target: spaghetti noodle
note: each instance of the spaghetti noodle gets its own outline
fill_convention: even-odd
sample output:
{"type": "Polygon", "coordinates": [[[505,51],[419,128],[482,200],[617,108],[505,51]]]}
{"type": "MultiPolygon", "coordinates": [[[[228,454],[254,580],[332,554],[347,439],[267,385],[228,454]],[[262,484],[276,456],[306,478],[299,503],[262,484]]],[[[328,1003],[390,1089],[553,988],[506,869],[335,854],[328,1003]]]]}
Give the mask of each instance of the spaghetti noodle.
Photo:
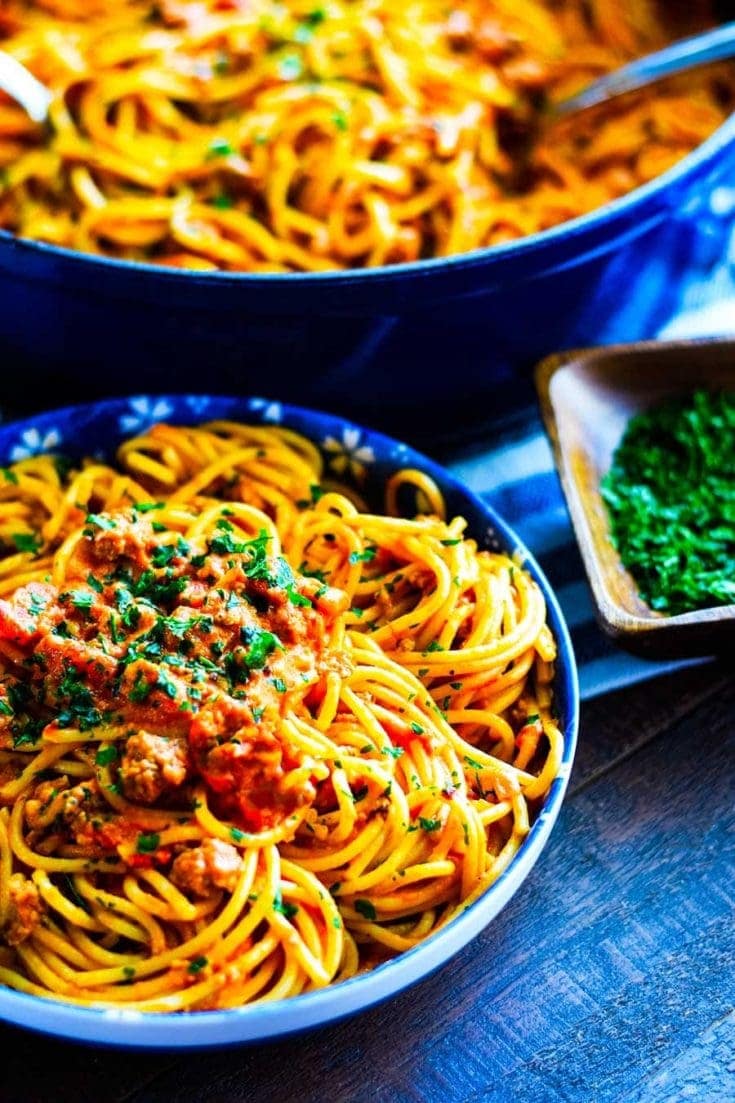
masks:
{"type": "Polygon", "coordinates": [[[0,226],[20,235],[87,252],[203,270],[310,271],[383,265],[454,254],[528,235],[594,209],[660,174],[712,133],[728,114],[734,96],[730,70],[720,67],[670,82],[546,130],[538,125],[546,102],[569,94],[610,70],[682,33],[709,25],[707,4],[681,5],[688,19],[676,22],[671,4],[663,27],[654,0],[476,0],[454,5],[441,0],[242,0],[7,0],[0,12],[1,46],[30,68],[54,92],[49,128],[38,127],[8,100],[0,102],[0,226]]]}
{"type": "Polygon", "coordinates": [[[564,742],[554,719],[551,689],[555,651],[542,595],[523,567],[503,554],[478,550],[460,517],[447,521],[438,488],[418,470],[398,471],[387,484],[389,506],[413,494],[420,511],[413,518],[369,513],[355,495],[325,478],[318,449],[288,429],[219,422],[195,429],[159,425],[119,448],[117,467],[91,461],[69,471],[48,455],[21,461],[0,473],[0,656],[0,984],[77,1004],[160,1012],[229,1007],[288,996],[347,978],[421,942],[486,889],[508,865],[529,831],[529,820],[557,773],[564,742]]]}

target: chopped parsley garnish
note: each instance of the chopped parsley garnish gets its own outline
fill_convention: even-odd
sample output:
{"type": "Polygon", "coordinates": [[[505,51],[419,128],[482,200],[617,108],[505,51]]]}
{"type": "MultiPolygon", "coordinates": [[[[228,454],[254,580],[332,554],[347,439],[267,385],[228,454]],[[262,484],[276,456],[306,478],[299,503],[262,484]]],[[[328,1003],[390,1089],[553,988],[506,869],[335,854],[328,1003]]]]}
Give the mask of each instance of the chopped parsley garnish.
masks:
{"type": "Polygon", "coordinates": [[[174,558],[187,556],[189,550],[189,546],[183,539],[179,538],[175,544],[163,544],[156,547],[153,551],[151,558],[154,567],[161,568],[168,566],[174,558]]]}
{"type": "Polygon", "coordinates": [[[283,902],[280,890],[279,890],[273,902],[273,910],[283,915],[289,919],[296,915],[298,911],[298,906],[286,903],[283,902]]]}
{"type": "Polygon", "coordinates": [[[205,969],[209,963],[207,957],[203,956],[198,956],[189,963],[188,972],[195,975],[205,969]]]}
{"type": "Polygon", "coordinates": [[[141,703],[148,698],[153,688],[153,684],[147,680],[140,669],[136,674],[133,686],[129,689],[129,697],[132,702],[137,703],[141,703]]]}
{"type": "Polygon", "coordinates": [[[132,586],[132,590],[135,596],[143,598],[155,605],[164,605],[172,603],[183,591],[187,584],[186,579],[182,577],[174,577],[169,567],[161,578],[157,578],[151,569],[143,571],[139,578],[132,586]]]}
{"type": "Polygon", "coordinates": [[[18,485],[18,478],[16,473],[7,467],[0,467],[0,472],[6,481],[14,485],[18,485]]]}
{"type": "Polygon", "coordinates": [[[352,552],[349,557],[349,564],[355,564],[359,562],[367,562],[371,561],[375,558],[378,549],[375,547],[369,547],[360,552],[352,552]]]}
{"type": "Polygon", "coordinates": [[[246,836],[244,832],[238,828],[232,827],[230,830],[230,835],[234,842],[242,842],[246,836]]]}
{"type": "Polygon", "coordinates": [[[283,650],[283,646],[277,636],[270,632],[253,626],[243,626],[240,631],[240,635],[243,642],[248,647],[237,647],[225,657],[224,665],[228,677],[233,684],[247,681],[253,670],[261,669],[266,665],[268,658],[275,649],[283,650]]]}
{"type": "Polygon", "coordinates": [[[90,609],[94,603],[95,598],[93,593],[79,590],[64,593],[60,595],[60,601],[69,601],[76,608],[80,610],[86,611],[90,609]]]}
{"type": "Polygon", "coordinates": [[[17,551],[33,554],[37,553],[43,545],[43,541],[32,533],[14,533],[11,537],[17,551]]]}
{"type": "Polygon", "coordinates": [[[352,791],[352,798],[355,803],[362,801],[368,795],[369,789],[367,785],[363,785],[358,788],[352,791]]]}
{"type": "Polygon", "coordinates": [[[99,725],[102,721],[102,714],[94,705],[92,694],[84,682],[82,674],[74,667],[67,663],[56,692],[59,699],[65,702],[65,707],[57,714],[57,722],[60,728],[73,727],[78,727],[80,731],[89,730],[99,725]]]}
{"type": "Polygon", "coordinates": [[[223,138],[214,138],[210,144],[207,154],[207,159],[211,159],[219,157],[227,157],[233,155],[235,151],[229,141],[223,138]]]}
{"type": "Polygon", "coordinates": [[[442,825],[440,819],[435,819],[425,818],[420,816],[418,822],[422,830],[429,833],[437,831],[441,828],[442,825]]]}
{"type": "Polygon", "coordinates": [[[462,538],[457,538],[455,539],[444,539],[440,541],[441,545],[448,547],[452,546],[456,546],[462,542],[462,538]]]}
{"type": "Polygon", "coordinates": [[[158,848],[160,841],[160,837],[158,833],[143,833],[138,836],[136,847],[137,852],[143,854],[148,854],[152,853],[158,848]]]}
{"type": "Polygon", "coordinates": [[[271,682],[278,693],[282,694],[286,692],[287,688],[286,684],[280,677],[275,677],[270,679],[271,682]]]}
{"type": "Polygon", "coordinates": [[[735,603],[735,393],[702,391],[662,404],[631,418],[614,455],[611,468],[601,483],[601,492],[610,516],[611,536],[624,565],[633,577],[641,595],[652,609],[674,615],[697,609],[735,603]]]}
{"type": "Polygon", "coordinates": [[[166,694],[172,700],[176,699],[178,691],[175,683],[166,673],[163,669],[160,669],[156,681],[156,687],[166,694]]]}
{"type": "Polygon", "coordinates": [[[138,625],[141,614],[130,591],[124,587],[120,587],[115,592],[115,601],[118,609],[121,615],[120,619],[123,626],[130,631],[134,630],[138,625]]]}
{"type": "Polygon", "coordinates": [[[355,910],[368,920],[376,920],[377,914],[374,906],[370,901],[363,899],[359,899],[354,902],[355,910]]]}
{"type": "Polygon", "coordinates": [[[95,756],[95,763],[100,766],[105,766],[110,764],[116,760],[118,756],[117,750],[113,743],[108,743],[99,748],[95,756]]]}
{"type": "Polygon", "coordinates": [[[296,606],[303,607],[313,607],[313,602],[308,598],[301,594],[291,586],[286,587],[286,594],[290,603],[296,606]]]}
{"type": "Polygon", "coordinates": [[[92,525],[103,531],[109,531],[117,528],[116,523],[113,519],[97,514],[88,514],[86,517],[86,522],[88,525],[92,525]]]}
{"type": "Polygon", "coordinates": [[[22,746],[30,744],[35,744],[40,738],[45,726],[45,721],[36,719],[29,719],[23,726],[13,732],[13,747],[17,749],[22,746]]]}
{"type": "Polygon", "coordinates": [[[134,508],[137,512],[144,513],[155,510],[160,510],[164,508],[165,504],[164,502],[158,502],[151,501],[147,502],[140,502],[135,504],[134,508]]]}
{"type": "Polygon", "coordinates": [[[413,720],[410,724],[411,731],[416,734],[422,734],[426,731],[421,725],[414,721],[413,720]]]}

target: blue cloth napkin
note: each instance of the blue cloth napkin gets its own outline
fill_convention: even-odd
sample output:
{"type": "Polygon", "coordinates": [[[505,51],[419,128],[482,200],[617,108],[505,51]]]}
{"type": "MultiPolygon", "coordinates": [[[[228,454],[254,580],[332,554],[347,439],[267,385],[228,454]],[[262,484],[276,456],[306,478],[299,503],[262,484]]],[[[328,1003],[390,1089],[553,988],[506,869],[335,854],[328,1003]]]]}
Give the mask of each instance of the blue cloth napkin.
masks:
{"type": "MultiPolygon", "coordinates": [[[[578,662],[582,697],[587,699],[689,664],[678,662],[654,662],[633,657],[610,642],[595,622],[590,591],[554,466],[551,450],[538,417],[534,417],[515,435],[490,452],[451,464],[453,472],[500,512],[515,529],[539,561],[559,599],[568,622],[578,662]]],[[[678,238],[668,255],[681,257],[681,266],[672,270],[672,284],[679,289],[672,315],[658,335],[665,339],[734,335],[735,331],[735,184],[714,190],[703,212],[688,229],[680,221],[672,231],[678,238]]]]}

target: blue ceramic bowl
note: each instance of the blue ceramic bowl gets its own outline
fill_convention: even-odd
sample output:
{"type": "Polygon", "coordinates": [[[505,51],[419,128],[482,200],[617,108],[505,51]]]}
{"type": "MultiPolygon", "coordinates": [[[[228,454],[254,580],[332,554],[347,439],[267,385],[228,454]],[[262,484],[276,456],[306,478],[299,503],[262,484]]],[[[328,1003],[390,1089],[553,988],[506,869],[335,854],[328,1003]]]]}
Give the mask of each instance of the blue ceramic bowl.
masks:
{"type": "Polygon", "coordinates": [[[200,273],[105,259],[0,234],[0,331],[4,360],[21,373],[29,369],[48,405],[140,390],[208,390],[219,393],[262,393],[344,413],[414,440],[463,435],[468,414],[492,420],[532,401],[531,385],[523,373],[542,356],[559,349],[650,338],[671,317],[702,233],[713,250],[720,252],[726,223],[709,214],[708,198],[718,183],[732,178],[735,155],[735,118],[729,119],[712,137],[658,179],[586,216],[514,242],[458,256],[370,270],[309,274],[200,273]],[[422,418],[412,416],[418,399],[422,418]]]}
{"type": "Polygon", "coordinates": [[[118,1046],[189,1048],[222,1046],[275,1038],[331,1022],[364,1009],[395,994],[437,969],[488,924],[519,888],[543,849],[559,812],[572,765],[578,725],[579,695],[576,667],[568,632],[555,597],[539,568],[512,530],[488,507],[441,468],[403,444],[339,418],[268,400],[191,396],[143,396],[57,410],[29,420],[0,426],[0,463],[4,464],[41,451],[56,450],[77,458],[92,454],[110,455],[120,441],[163,419],[182,424],[196,424],[213,418],[232,418],[251,422],[282,424],[298,431],[321,446],[327,463],[344,454],[366,474],[360,488],[376,508],[381,508],[386,478],[399,467],[410,466],[423,470],[435,480],[445,495],[449,515],[462,514],[468,521],[469,531],[482,545],[522,551],[527,567],[545,593],[549,622],[557,642],[559,654],[555,686],[556,707],[566,747],[557,777],[521,850],[498,880],[475,902],[436,935],[371,972],[338,985],[287,1000],[233,1010],[174,1014],[147,1014],[123,1009],[89,1010],[22,994],[0,987],[0,1019],[71,1040],[118,1046]]]}

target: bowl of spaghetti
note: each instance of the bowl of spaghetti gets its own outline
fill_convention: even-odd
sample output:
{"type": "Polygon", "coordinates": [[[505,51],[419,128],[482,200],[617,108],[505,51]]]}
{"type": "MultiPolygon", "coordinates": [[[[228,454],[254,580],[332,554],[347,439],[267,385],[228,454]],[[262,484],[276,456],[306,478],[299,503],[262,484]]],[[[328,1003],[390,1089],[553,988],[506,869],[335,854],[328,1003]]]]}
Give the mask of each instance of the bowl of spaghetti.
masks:
{"type": "Polygon", "coordinates": [[[36,125],[7,100],[0,105],[0,319],[5,347],[52,383],[59,375],[89,396],[127,387],[132,364],[146,388],[170,386],[173,363],[179,388],[199,388],[203,361],[213,386],[260,391],[264,363],[270,371],[269,393],[402,426],[418,387],[427,409],[440,400],[445,418],[455,396],[445,373],[424,368],[463,347],[463,397],[492,398],[493,408],[519,399],[516,371],[556,348],[651,336],[672,298],[672,270],[683,266],[681,229],[691,226],[715,186],[731,172],[733,79],[729,66],[693,73],[551,128],[545,124],[544,106],[630,59],[714,22],[717,12],[708,4],[526,0],[522,3],[364,2],[173,0],[45,0],[30,4],[12,0],[3,6],[0,45],[33,70],[54,94],[48,127],[36,125]],[[396,399],[388,409],[379,396],[387,387],[396,399]]]}
{"type": "Polygon", "coordinates": [[[0,1018],[74,1039],[122,1045],[202,1046],[275,1037],[351,1014],[395,993],[438,967],[484,927],[518,888],[544,846],[560,807],[574,752],[579,698],[573,653],[559,607],[534,561],[499,517],[441,469],[406,446],[337,418],[261,400],[175,396],[112,401],[62,410],[0,429],[0,746],[0,1018]]]}

